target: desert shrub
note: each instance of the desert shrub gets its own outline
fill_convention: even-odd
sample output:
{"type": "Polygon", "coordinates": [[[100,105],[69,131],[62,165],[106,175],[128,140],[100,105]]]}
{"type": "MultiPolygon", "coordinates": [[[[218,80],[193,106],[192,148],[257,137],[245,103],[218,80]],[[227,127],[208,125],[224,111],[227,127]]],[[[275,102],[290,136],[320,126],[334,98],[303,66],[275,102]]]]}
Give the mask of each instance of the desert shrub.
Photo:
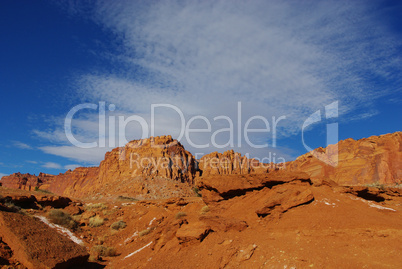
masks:
{"type": "Polygon", "coordinates": [[[398,184],[394,184],[396,185],[392,187],[396,188],[402,188],[402,183],[398,184]]]}
{"type": "Polygon", "coordinates": [[[186,216],[188,215],[184,212],[180,212],[182,211],[178,212],[175,216],[176,219],[179,219],[185,216],[186,216]]]}
{"type": "Polygon", "coordinates": [[[48,218],[54,223],[65,227],[74,230],[78,228],[78,223],[73,219],[71,215],[64,211],[59,209],[53,209],[48,212],[48,218]]]}
{"type": "Polygon", "coordinates": [[[154,228],[148,228],[144,230],[140,232],[139,233],[140,238],[141,237],[146,235],[150,233],[154,228]]]}
{"type": "Polygon", "coordinates": [[[87,210],[103,210],[107,208],[107,206],[103,203],[96,203],[94,204],[86,204],[85,207],[87,210]]]}
{"type": "Polygon", "coordinates": [[[98,227],[102,225],[103,225],[104,221],[104,219],[100,217],[97,214],[96,216],[89,218],[89,226],[92,227],[98,227]]]}
{"type": "Polygon", "coordinates": [[[12,211],[15,212],[21,212],[22,209],[20,209],[22,208],[16,205],[12,202],[6,202],[4,205],[12,211]]]}
{"type": "Polygon", "coordinates": [[[106,235],[101,235],[103,236],[98,236],[98,243],[99,245],[103,245],[106,240],[108,236],[106,235]]]}
{"type": "Polygon", "coordinates": [[[40,192],[46,194],[53,194],[51,191],[47,190],[39,189],[38,185],[37,187],[36,185],[35,190],[36,192],[40,192]]]}
{"type": "Polygon", "coordinates": [[[201,213],[204,214],[210,211],[210,209],[207,205],[205,206],[201,209],[201,213]]]}
{"type": "Polygon", "coordinates": [[[114,222],[110,227],[115,230],[117,230],[125,228],[127,226],[125,222],[121,220],[120,221],[114,222]]]}
{"type": "Polygon", "coordinates": [[[373,187],[378,188],[384,190],[386,186],[383,184],[378,183],[380,182],[375,182],[373,183],[364,185],[367,187],[373,187]]]}
{"type": "Polygon", "coordinates": [[[98,255],[102,257],[110,257],[117,256],[117,253],[115,248],[113,247],[109,247],[101,245],[94,245],[96,246],[92,247],[92,252],[97,254],[98,255]]]}
{"type": "Polygon", "coordinates": [[[200,191],[198,187],[194,187],[193,190],[197,197],[201,197],[202,195],[201,196],[200,191]]]}
{"type": "Polygon", "coordinates": [[[130,201],[138,201],[138,199],[131,197],[123,196],[119,196],[118,195],[117,200],[130,201]]]}

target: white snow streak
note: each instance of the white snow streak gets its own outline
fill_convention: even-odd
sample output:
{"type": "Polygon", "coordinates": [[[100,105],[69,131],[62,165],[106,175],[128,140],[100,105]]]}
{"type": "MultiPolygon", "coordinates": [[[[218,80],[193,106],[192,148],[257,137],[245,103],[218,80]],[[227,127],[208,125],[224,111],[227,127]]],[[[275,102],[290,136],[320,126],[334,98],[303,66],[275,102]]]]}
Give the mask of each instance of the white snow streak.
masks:
{"type": "Polygon", "coordinates": [[[139,249],[133,252],[125,257],[123,258],[125,259],[132,256],[133,255],[141,251],[152,244],[152,241],[150,242],[146,245],[139,249]]]}
{"type": "Polygon", "coordinates": [[[51,223],[45,216],[34,216],[38,218],[47,225],[51,228],[56,229],[56,231],[70,239],[72,241],[76,243],[76,244],[83,245],[84,243],[81,239],[77,238],[71,231],[66,228],[56,224],[51,223]]]}

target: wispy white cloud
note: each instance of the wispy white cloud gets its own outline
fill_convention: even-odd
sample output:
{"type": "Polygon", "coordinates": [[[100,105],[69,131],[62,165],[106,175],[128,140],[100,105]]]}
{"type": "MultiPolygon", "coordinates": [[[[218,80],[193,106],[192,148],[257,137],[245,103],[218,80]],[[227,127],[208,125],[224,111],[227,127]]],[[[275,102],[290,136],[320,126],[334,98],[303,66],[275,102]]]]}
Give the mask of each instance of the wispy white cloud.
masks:
{"type": "Polygon", "coordinates": [[[39,162],[36,161],[28,160],[25,162],[33,164],[37,164],[39,162]]]}
{"type": "MultiPolygon", "coordinates": [[[[361,119],[375,115],[371,111],[357,117],[354,112],[362,107],[372,111],[373,100],[394,91],[401,81],[401,58],[397,52],[400,43],[383,22],[375,2],[316,1],[312,2],[244,1],[197,1],[185,2],[172,0],[148,3],[100,1],[89,8],[91,16],[98,24],[111,30],[119,40],[121,45],[112,56],[115,67],[112,71],[82,74],[76,81],[77,94],[93,102],[104,101],[115,104],[119,113],[142,115],[149,124],[151,104],[166,103],[178,106],[187,120],[194,115],[206,116],[213,124],[212,132],[222,127],[213,117],[224,115],[232,119],[237,130],[237,103],[241,100],[243,122],[252,116],[261,115],[271,121],[272,117],[287,116],[279,125],[278,137],[289,136],[299,132],[303,122],[313,112],[334,101],[339,101],[341,118],[350,115],[361,119]],[[388,88],[377,90],[382,84],[375,81],[387,82],[388,88]]],[[[65,138],[61,126],[51,132],[35,132],[40,136],[59,141],[62,146],[48,146],[40,148],[45,152],[80,161],[100,161],[106,149],[83,150],[72,147],[65,138]]],[[[182,127],[175,111],[159,111],[156,135],[171,134],[177,137],[182,127]]],[[[75,123],[77,137],[86,142],[97,137],[98,125],[96,115],[81,115],[75,123]]],[[[243,153],[250,152],[255,155],[263,155],[267,153],[246,146],[242,137],[243,146],[235,148],[243,153]]],[[[272,133],[256,135],[254,141],[272,140],[272,133]]],[[[139,125],[128,127],[137,138],[142,134],[139,125]]],[[[200,141],[210,140],[211,134],[195,134],[200,141]]],[[[184,138],[183,143],[194,153],[205,150],[193,149],[184,138]]],[[[69,6],[76,14],[80,14],[80,5],[69,6]]],[[[262,122],[255,122],[255,128],[262,128],[262,122]]],[[[227,136],[221,136],[220,141],[227,141],[227,136]]],[[[105,52],[109,58],[111,52],[105,52]]],[[[237,131],[234,135],[237,142],[237,131]]]]}
{"type": "Polygon", "coordinates": [[[42,167],[52,169],[60,169],[63,167],[60,164],[52,162],[47,162],[43,164],[42,167]]]}
{"type": "Polygon", "coordinates": [[[68,170],[74,170],[76,168],[81,166],[82,165],[75,164],[71,164],[69,165],[65,165],[64,168],[68,170]]]}
{"type": "Polygon", "coordinates": [[[18,148],[21,149],[34,149],[31,146],[25,143],[18,141],[13,141],[13,145],[18,148]]]}
{"type": "Polygon", "coordinates": [[[8,174],[0,173],[0,179],[4,176],[8,176],[8,174]]]}
{"type": "Polygon", "coordinates": [[[80,162],[89,163],[94,163],[92,164],[98,163],[103,160],[105,153],[111,148],[98,148],[98,147],[90,149],[86,149],[78,148],[74,146],[45,146],[39,148],[46,153],[63,157],[80,162]]]}

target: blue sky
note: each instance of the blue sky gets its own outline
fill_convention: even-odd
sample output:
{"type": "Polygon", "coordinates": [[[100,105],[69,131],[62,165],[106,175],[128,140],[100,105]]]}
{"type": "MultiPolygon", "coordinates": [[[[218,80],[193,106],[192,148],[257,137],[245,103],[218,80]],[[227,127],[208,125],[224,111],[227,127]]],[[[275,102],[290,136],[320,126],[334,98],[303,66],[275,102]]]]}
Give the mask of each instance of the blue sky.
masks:
{"type": "MultiPolygon", "coordinates": [[[[398,1],[249,1],[156,1],[152,3],[136,1],[75,1],[4,1],[0,2],[0,77],[2,125],[0,135],[0,175],[6,175],[17,171],[35,173],[44,172],[56,174],[77,166],[98,165],[105,152],[119,144],[143,136],[143,129],[137,121],[127,124],[124,139],[111,140],[109,119],[105,122],[107,146],[87,149],[77,148],[66,137],[64,125],[67,113],[77,105],[87,103],[98,105],[104,101],[106,105],[106,119],[137,115],[150,125],[151,104],[170,104],[181,111],[187,124],[192,119],[191,128],[207,128],[206,120],[211,123],[211,132],[189,133],[190,141],[184,135],[180,141],[194,154],[231,149],[262,158],[273,152],[287,161],[307,152],[301,140],[301,127],[308,117],[319,109],[324,116],[325,106],[338,101],[338,117],[316,123],[304,132],[306,143],[313,148],[326,145],[326,124],[338,123],[339,139],[353,138],[357,139],[401,130],[402,78],[402,4],[398,1]],[[267,119],[271,131],[250,134],[249,140],[254,144],[262,145],[268,143],[268,148],[258,149],[247,144],[243,134],[245,121],[254,116],[267,119]],[[228,120],[213,120],[217,117],[226,117],[234,122],[233,144],[226,147],[214,147],[211,138],[213,133],[228,127],[228,120]],[[272,132],[273,117],[287,117],[279,122],[275,138],[272,132]],[[238,105],[241,101],[242,120],[240,127],[243,137],[238,136],[238,105]],[[109,111],[109,104],[114,104],[114,111],[109,111]],[[210,145],[200,148],[196,145],[210,145]]],[[[84,142],[99,141],[99,109],[83,109],[74,114],[72,130],[75,139],[84,142]]],[[[166,107],[155,110],[155,135],[171,134],[177,139],[183,129],[177,111],[166,107]]],[[[230,132],[222,132],[213,138],[218,145],[224,145],[231,139],[230,132]]],[[[263,129],[264,121],[256,119],[250,123],[250,128],[263,129]]]]}

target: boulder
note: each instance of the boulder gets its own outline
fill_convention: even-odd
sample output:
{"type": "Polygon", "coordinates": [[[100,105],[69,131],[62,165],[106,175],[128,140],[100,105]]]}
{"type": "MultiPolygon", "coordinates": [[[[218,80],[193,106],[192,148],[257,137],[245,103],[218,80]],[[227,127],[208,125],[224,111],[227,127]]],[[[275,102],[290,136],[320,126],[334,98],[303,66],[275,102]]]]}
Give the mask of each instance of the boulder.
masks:
{"type": "Polygon", "coordinates": [[[176,235],[180,243],[189,243],[200,242],[211,232],[211,228],[204,223],[202,222],[194,222],[196,223],[192,223],[183,225],[177,230],[176,235]]]}
{"type": "Polygon", "coordinates": [[[264,217],[268,215],[281,216],[279,215],[283,213],[290,209],[301,205],[306,204],[314,200],[314,196],[310,189],[310,185],[306,183],[301,183],[297,184],[286,184],[273,187],[267,194],[267,198],[264,202],[264,206],[256,210],[257,215],[264,217]]]}
{"type": "Polygon", "coordinates": [[[226,232],[230,230],[232,230],[240,232],[246,229],[248,226],[247,222],[242,220],[238,220],[233,218],[226,218],[219,216],[208,216],[204,215],[199,217],[199,220],[209,227],[214,231],[221,231],[226,232]]]}

